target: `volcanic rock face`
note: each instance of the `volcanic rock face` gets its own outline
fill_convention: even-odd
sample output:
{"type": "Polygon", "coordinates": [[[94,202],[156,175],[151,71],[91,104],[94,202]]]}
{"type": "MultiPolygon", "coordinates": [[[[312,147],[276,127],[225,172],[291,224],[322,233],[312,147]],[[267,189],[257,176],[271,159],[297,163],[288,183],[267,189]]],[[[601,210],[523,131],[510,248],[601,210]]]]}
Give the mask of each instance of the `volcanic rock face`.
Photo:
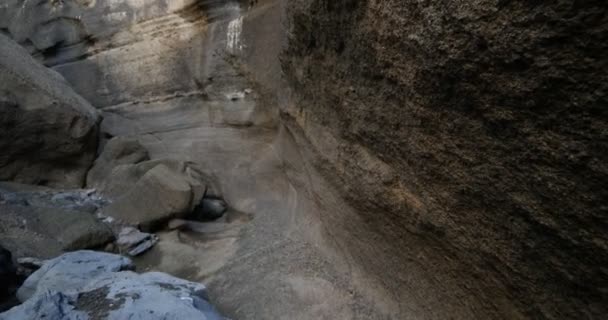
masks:
{"type": "Polygon", "coordinates": [[[3,152],[0,156],[0,180],[11,180],[26,183],[68,187],[79,187],[83,185],[86,171],[92,162],[96,147],[98,113],[91,105],[75,93],[60,75],[47,69],[34,60],[26,51],[4,35],[0,35],[0,111],[0,148],[3,152]]]}
{"type": "Polygon", "coordinates": [[[295,102],[283,109],[283,115],[293,132],[301,132],[317,153],[318,164],[376,232],[389,243],[383,258],[363,243],[346,243],[371,273],[388,276],[391,280],[385,282],[406,308],[406,290],[430,297],[426,307],[412,309],[421,318],[599,318],[607,313],[608,249],[606,212],[608,195],[608,107],[608,33],[607,8],[602,1],[515,2],[493,1],[377,1],[353,0],[335,1],[304,0],[290,2],[290,41],[283,63],[295,94],[295,102]],[[450,292],[442,302],[438,291],[450,292]]]}

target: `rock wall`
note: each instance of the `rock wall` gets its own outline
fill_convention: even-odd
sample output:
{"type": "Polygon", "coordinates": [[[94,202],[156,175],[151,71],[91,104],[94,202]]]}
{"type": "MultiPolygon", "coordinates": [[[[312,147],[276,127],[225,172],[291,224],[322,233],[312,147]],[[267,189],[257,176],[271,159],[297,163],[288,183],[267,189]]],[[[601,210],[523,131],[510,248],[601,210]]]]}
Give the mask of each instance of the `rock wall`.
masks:
{"type": "MultiPolygon", "coordinates": [[[[63,75],[79,94],[104,111],[103,137],[134,136],[150,151],[150,158],[185,157],[217,175],[224,195],[232,207],[255,216],[247,228],[228,239],[225,261],[194,273],[214,276],[210,289],[221,293],[218,304],[235,318],[362,319],[534,319],[599,318],[606,313],[608,278],[604,266],[608,265],[606,134],[607,32],[606,11],[601,1],[516,2],[494,1],[301,0],[219,1],[215,0],[31,1],[8,0],[0,6],[0,30],[16,39],[41,61],[63,75]]],[[[191,258],[209,253],[198,251],[188,258],[214,264],[212,259],[191,258]]],[[[180,250],[165,250],[168,256],[180,250]]]]}
{"type": "MultiPolygon", "coordinates": [[[[311,160],[342,193],[376,237],[360,239],[355,235],[335,239],[387,288],[399,302],[400,314],[422,319],[525,318],[543,319],[598,318],[607,313],[608,225],[606,215],[608,192],[608,112],[607,106],[608,32],[607,10],[602,1],[511,2],[497,1],[300,0],[289,2],[289,44],[283,56],[283,66],[293,92],[292,101],[282,106],[282,119],[293,134],[300,137],[302,147],[311,149],[311,160]]],[[[338,216],[330,228],[341,229],[338,216]]]]}

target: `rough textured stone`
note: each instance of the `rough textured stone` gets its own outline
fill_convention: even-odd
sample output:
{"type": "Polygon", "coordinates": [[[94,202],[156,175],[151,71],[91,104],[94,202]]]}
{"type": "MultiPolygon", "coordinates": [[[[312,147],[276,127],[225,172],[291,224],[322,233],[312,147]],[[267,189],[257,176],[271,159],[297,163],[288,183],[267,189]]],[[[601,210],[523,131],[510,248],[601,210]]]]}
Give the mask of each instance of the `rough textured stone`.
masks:
{"type": "Polygon", "coordinates": [[[192,188],[182,177],[176,174],[164,165],[158,165],[147,172],[131,189],[127,194],[117,199],[110,205],[104,209],[104,214],[111,216],[123,222],[139,226],[145,230],[149,230],[177,216],[184,215],[190,211],[192,198],[192,188]]]}
{"type": "Polygon", "coordinates": [[[88,320],[90,319],[85,312],[76,310],[72,303],[74,300],[73,296],[69,296],[59,292],[53,291],[48,291],[38,295],[35,299],[31,299],[20,305],[4,313],[0,313],[0,320],[13,320],[17,319],[28,320],[36,320],[40,319],[51,320],[88,320]]]}
{"type": "Polygon", "coordinates": [[[153,229],[175,217],[181,217],[191,212],[207,191],[206,183],[209,179],[194,163],[171,159],[149,160],[148,153],[136,139],[119,137],[110,140],[106,145],[102,153],[89,173],[87,185],[96,188],[104,195],[113,200],[112,204],[103,209],[103,214],[117,219],[124,223],[140,226],[145,230],[153,229]]]}
{"type": "Polygon", "coordinates": [[[607,149],[608,35],[607,10],[604,1],[429,1],[303,0],[290,2],[290,44],[282,60],[296,99],[283,109],[283,119],[295,135],[303,136],[317,155],[315,162],[378,235],[378,243],[390,243],[381,258],[369,239],[348,238],[343,242],[371,274],[375,274],[401,302],[401,311],[410,307],[405,297],[411,292],[434,297],[433,287],[452,296],[437,302],[425,301],[417,313],[428,318],[532,318],[537,319],[600,318],[607,313],[608,247],[606,216],[608,193],[607,149]],[[420,249],[412,243],[428,247],[425,254],[415,254],[420,249]],[[408,259],[416,259],[411,267],[403,268],[408,259]]]}
{"type": "Polygon", "coordinates": [[[64,254],[47,262],[26,280],[18,292],[18,298],[23,302],[38,294],[51,290],[54,291],[60,291],[66,294],[71,294],[79,291],[96,277],[110,273],[134,269],[134,266],[130,259],[117,255],[106,253],[83,250],[64,254]]]}
{"type": "Polygon", "coordinates": [[[87,175],[87,186],[98,189],[102,192],[107,192],[115,194],[121,194],[130,188],[132,183],[141,176],[142,172],[131,180],[126,170],[122,170],[113,177],[110,177],[116,167],[123,165],[133,165],[150,159],[147,150],[136,140],[132,138],[122,137],[118,137],[108,141],[104,146],[101,154],[95,161],[94,165],[89,171],[87,175]]]}
{"type": "Polygon", "coordinates": [[[16,257],[28,257],[49,258],[54,257],[65,251],[100,247],[113,240],[113,234],[109,227],[97,220],[95,216],[89,213],[49,207],[48,208],[16,205],[0,205],[0,243],[10,249],[16,257]]]}
{"type": "Polygon", "coordinates": [[[36,61],[22,48],[4,35],[0,34],[0,110],[0,129],[3,133],[0,139],[0,148],[3,152],[0,156],[0,180],[9,180],[33,184],[40,184],[52,186],[82,187],[86,171],[93,161],[96,145],[98,115],[96,110],[87,102],[73,91],[59,74],[47,69],[36,61]]]}
{"type": "Polygon", "coordinates": [[[125,270],[133,267],[129,259],[116,255],[87,251],[79,251],[61,256],[48,262],[30,277],[19,291],[19,298],[25,303],[0,315],[0,319],[74,319],[82,320],[89,319],[107,319],[111,320],[132,319],[176,319],[219,320],[224,319],[208,301],[207,291],[204,285],[179,279],[166,274],[156,272],[140,274],[125,270]]]}

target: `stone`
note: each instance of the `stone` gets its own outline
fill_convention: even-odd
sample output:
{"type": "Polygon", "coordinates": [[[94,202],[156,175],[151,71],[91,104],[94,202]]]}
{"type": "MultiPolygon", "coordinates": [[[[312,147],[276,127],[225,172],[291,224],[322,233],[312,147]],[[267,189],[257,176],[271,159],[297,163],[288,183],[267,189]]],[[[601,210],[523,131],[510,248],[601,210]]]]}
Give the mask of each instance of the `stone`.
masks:
{"type": "Polygon", "coordinates": [[[158,237],[156,235],[142,232],[132,227],[124,227],[120,232],[117,237],[116,244],[118,246],[119,252],[123,253],[127,253],[128,255],[133,257],[141,254],[153,247],[158,241],[158,237]]]}
{"type": "Polygon", "coordinates": [[[55,291],[59,291],[69,294],[77,292],[90,282],[95,277],[108,273],[117,272],[125,270],[133,270],[134,266],[131,260],[125,257],[113,254],[84,250],[64,254],[48,261],[25,281],[17,293],[19,300],[24,302],[33,296],[50,290],[55,291]]]}
{"type": "Polygon", "coordinates": [[[194,219],[199,220],[214,220],[222,217],[228,208],[226,203],[224,200],[215,198],[208,198],[204,197],[201,201],[198,206],[195,207],[191,215],[194,219]]]}
{"type": "Polygon", "coordinates": [[[196,205],[208,190],[206,180],[210,180],[195,163],[172,159],[165,159],[149,160],[148,154],[138,141],[127,137],[120,137],[109,140],[90,172],[87,181],[87,186],[94,188],[106,197],[112,200],[112,204],[103,209],[102,214],[118,220],[122,223],[138,226],[145,232],[160,227],[172,218],[181,217],[191,212],[196,205]]]}
{"type": "MultiPolygon", "coordinates": [[[[100,155],[95,161],[93,166],[87,175],[87,187],[94,188],[102,192],[106,191],[118,194],[129,188],[128,185],[117,185],[116,179],[110,179],[108,178],[116,167],[123,165],[133,165],[150,159],[147,150],[135,139],[127,137],[118,137],[109,140],[105,145],[100,155]]],[[[125,184],[134,182],[123,175],[118,181],[125,181],[125,184]]],[[[136,176],[133,181],[140,177],[136,176]]]]}
{"type": "Polygon", "coordinates": [[[150,319],[219,320],[224,319],[208,301],[207,289],[204,285],[176,278],[164,273],[153,272],[141,274],[124,270],[132,267],[131,261],[121,256],[91,251],[80,251],[67,254],[47,262],[43,267],[27,279],[24,285],[19,291],[19,297],[24,303],[0,315],[1,320],[16,319],[76,319],[80,320],[97,319],[119,320],[124,319],[150,319]]]}
{"type": "Polygon", "coordinates": [[[72,90],[64,79],[57,73],[45,67],[35,60],[20,46],[4,35],[0,33],[0,100],[0,149],[2,153],[0,157],[0,180],[13,181],[32,184],[39,184],[58,187],[81,187],[84,183],[86,172],[93,162],[96,150],[98,123],[100,118],[97,111],[86,101],[72,90]]]}
{"type": "Polygon", "coordinates": [[[87,320],[91,319],[85,312],[76,310],[73,304],[75,300],[73,295],[71,296],[55,291],[49,291],[39,294],[35,299],[31,299],[20,305],[11,309],[4,313],[0,313],[0,320],[36,320],[40,319],[51,320],[87,320]]]}
{"type": "Polygon", "coordinates": [[[0,204],[29,206],[45,208],[57,208],[75,211],[93,213],[109,203],[108,201],[99,195],[95,189],[82,190],[82,189],[69,190],[53,189],[33,189],[32,186],[14,183],[8,184],[4,182],[0,182],[0,204]]]}
{"type": "Polygon", "coordinates": [[[133,187],[127,194],[116,200],[110,205],[104,209],[104,214],[111,216],[125,223],[138,226],[147,231],[153,229],[175,217],[181,216],[189,212],[192,199],[192,188],[187,182],[164,165],[158,165],[146,173],[133,187]]]}
{"type": "Polygon", "coordinates": [[[111,242],[114,238],[112,230],[90,213],[74,211],[58,208],[50,208],[26,206],[8,205],[0,205],[0,243],[11,250],[16,257],[52,258],[66,251],[82,249],[103,247],[106,243],[111,242]]]}

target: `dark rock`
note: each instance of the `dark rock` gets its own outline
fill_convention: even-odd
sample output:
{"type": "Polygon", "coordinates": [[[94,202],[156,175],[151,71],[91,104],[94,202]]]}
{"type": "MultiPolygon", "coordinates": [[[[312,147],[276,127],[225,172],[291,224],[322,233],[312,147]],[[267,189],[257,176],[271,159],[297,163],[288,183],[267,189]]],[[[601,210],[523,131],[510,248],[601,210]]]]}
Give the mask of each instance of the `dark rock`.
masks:
{"type": "Polygon", "coordinates": [[[0,300],[5,298],[11,294],[10,287],[16,283],[17,276],[11,252],[1,246],[0,247],[0,282],[3,286],[0,286],[0,300]]]}
{"type": "Polygon", "coordinates": [[[225,201],[221,199],[213,198],[203,198],[199,204],[194,209],[191,215],[192,218],[196,220],[214,220],[219,218],[223,216],[226,211],[227,211],[228,207],[225,201]]]}
{"type": "Polygon", "coordinates": [[[97,131],[99,118],[98,113],[90,104],[72,90],[60,75],[38,63],[21,47],[0,33],[0,100],[0,148],[3,152],[0,156],[0,180],[5,180],[62,187],[81,187],[84,183],[86,172],[91,165],[95,155],[97,131]]]}
{"type": "Polygon", "coordinates": [[[0,246],[0,312],[7,310],[19,303],[14,294],[25,277],[19,274],[13,260],[12,253],[8,250],[0,246]]]}

